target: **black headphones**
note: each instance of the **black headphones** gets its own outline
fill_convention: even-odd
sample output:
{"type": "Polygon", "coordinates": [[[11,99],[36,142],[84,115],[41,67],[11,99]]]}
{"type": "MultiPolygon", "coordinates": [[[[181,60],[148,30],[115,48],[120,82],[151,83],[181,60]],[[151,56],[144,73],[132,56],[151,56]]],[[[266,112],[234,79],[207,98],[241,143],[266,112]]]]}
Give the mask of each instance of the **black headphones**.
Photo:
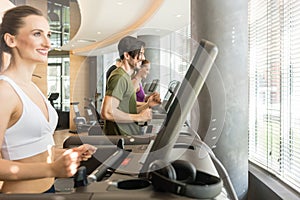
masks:
{"type": "Polygon", "coordinates": [[[198,198],[202,199],[213,198],[220,194],[223,186],[223,182],[220,178],[210,174],[200,171],[196,170],[196,167],[192,163],[182,160],[177,160],[171,163],[167,163],[162,160],[156,160],[149,165],[149,170],[148,177],[152,184],[155,190],[165,192],[171,192],[176,194],[193,198],[198,198]]]}

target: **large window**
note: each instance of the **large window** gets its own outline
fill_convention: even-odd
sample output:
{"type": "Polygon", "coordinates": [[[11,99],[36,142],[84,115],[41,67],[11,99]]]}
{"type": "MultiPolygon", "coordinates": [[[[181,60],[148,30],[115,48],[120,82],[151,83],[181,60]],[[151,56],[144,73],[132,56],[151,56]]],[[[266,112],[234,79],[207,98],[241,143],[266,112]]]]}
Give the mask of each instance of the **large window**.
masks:
{"type": "Polygon", "coordinates": [[[70,111],[70,72],[69,68],[70,68],[69,56],[68,52],[63,52],[59,50],[61,46],[65,44],[69,41],[70,21],[69,1],[49,0],[47,1],[48,9],[48,20],[50,25],[51,33],[51,46],[53,50],[49,53],[47,78],[48,84],[48,94],[55,93],[59,93],[59,98],[56,100],[54,105],[57,110],[66,111],[70,111]]]}
{"type": "Polygon", "coordinates": [[[55,0],[48,0],[48,19],[51,31],[51,47],[54,49],[59,49],[60,47],[68,42],[70,38],[70,11],[68,1],[64,1],[64,3],[59,3],[59,1],[55,0]]]}
{"type": "Polygon", "coordinates": [[[191,39],[190,34],[190,25],[177,31],[167,35],[161,37],[160,42],[160,83],[160,92],[162,98],[167,93],[169,84],[175,80],[182,81],[186,72],[187,71],[195,51],[194,52],[193,46],[195,42],[191,39]]]}
{"type": "Polygon", "coordinates": [[[48,94],[55,93],[59,93],[59,97],[56,101],[55,99],[54,107],[58,110],[65,111],[69,111],[70,109],[70,78],[69,73],[70,75],[70,68],[69,59],[70,58],[67,57],[63,58],[49,58],[48,61],[48,69],[47,67],[48,73],[47,71],[48,77],[48,94]]]}
{"type": "Polygon", "coordinates": [[[249,83],[249,115],[249,157],[250,161],[266,169],[294,188],[299,191],[300,187],[300,114],[299,110],[300,104],[300,1],[296,0],[249,0],[249,83]]]}

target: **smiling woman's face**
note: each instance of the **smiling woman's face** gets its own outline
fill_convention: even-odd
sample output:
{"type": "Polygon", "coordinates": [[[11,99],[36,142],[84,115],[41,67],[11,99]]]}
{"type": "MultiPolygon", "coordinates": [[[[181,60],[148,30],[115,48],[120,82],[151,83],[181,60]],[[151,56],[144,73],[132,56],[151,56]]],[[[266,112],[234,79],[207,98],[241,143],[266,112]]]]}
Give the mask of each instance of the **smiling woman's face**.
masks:
{"type": "Polygon", "coordinates": [[[151,67],[150,64],[147,64],[143,66],[139,71],[140,74],[141,72],[141,77],[144,79],[146,79],[148,75],[150,72],[151,67]]]}
{"type": "Polygon", "coordinates": [[[50,39],[51,34],[49,25],[47,20],[43,16],[31,15],[23,18],[24,26],[20,28],[15,36],[15,45],[13,49],[15,55],[13,56],[18,56],[22,59],[31,62],[43,63],[47,62],[48,54],[48,50],[49,52],[51,46],[50,39]]]}

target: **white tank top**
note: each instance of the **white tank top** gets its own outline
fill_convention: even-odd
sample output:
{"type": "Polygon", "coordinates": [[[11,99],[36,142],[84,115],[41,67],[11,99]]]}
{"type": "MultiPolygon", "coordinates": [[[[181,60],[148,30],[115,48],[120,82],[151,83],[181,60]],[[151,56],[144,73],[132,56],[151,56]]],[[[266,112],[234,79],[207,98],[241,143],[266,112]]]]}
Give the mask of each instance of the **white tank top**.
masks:
{"type": "Polygon", "coordinates": [[[16,92],[19,96],[22,102],[23,106],[23,110],[21,115],[18,121],[11,127],[6,130],[3,141],[2,148],[2,158],[9,160],[17,160],[25,158],[30,157],[43,152],[47,150],[50,146],[54,145],[54,141],[53,136],[58,120],[57,112],[55,110],[47,100],[40,90],[36,87],[39,92],[43,97],[47,106],[49,118],[49,122],[45,117],[40,109],[23,91],[13,80],[4,75],[0,75],[0,80],[4,80],[8,82],[16,92]]]}

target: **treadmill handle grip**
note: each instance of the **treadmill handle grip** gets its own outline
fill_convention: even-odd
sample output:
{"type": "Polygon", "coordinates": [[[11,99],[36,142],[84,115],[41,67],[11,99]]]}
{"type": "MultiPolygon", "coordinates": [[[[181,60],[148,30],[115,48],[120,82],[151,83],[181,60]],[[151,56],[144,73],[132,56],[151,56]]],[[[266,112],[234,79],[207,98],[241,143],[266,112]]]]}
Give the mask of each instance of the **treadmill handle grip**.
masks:
{"type": "Polygon", "coordinates": [[[124,153],[124,150],[122,149],[118,149],[117,151],[108,158],[99,166],[88,176],[88,182],[94,182],[101,181],[106,174],[108,169],[115,165],[122,157],[124,153]]]}

